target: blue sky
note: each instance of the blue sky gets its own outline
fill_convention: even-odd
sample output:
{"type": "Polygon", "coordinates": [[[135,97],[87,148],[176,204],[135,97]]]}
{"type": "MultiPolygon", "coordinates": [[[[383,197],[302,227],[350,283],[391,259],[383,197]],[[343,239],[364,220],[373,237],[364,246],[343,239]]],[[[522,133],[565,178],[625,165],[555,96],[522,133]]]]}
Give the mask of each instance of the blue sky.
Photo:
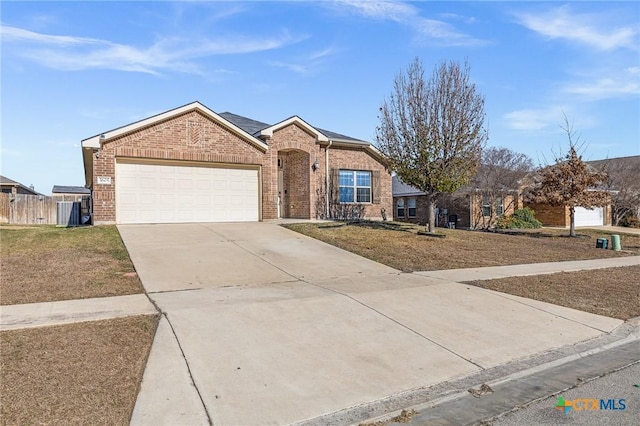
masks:
{"type": "Polygon", "coordinates": [[[272,124],[296,114],[315,126],[374,142],[378,106],[390,94],[394,77],[418,56],[428,71],[443,60],[469,61],[471,77],[485,97],[490,146],[504,146],[529,155],[537,162],[549,160],[567,144],[560,126],[565,112],[585,143],[584,158],[596,159],[640,154],[640,2],[375,2],[369,1],[295,2],[1,2],[1,174],[49,194],[53,185],[84,185],[80,140],[197,100],[217,112],[229,111],[272,124]]]}

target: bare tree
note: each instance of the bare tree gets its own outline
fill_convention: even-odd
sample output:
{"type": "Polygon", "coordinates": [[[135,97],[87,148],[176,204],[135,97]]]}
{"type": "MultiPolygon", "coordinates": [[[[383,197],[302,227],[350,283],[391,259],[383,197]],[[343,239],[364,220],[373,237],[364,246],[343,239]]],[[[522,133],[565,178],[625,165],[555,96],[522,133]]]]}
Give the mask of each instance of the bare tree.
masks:
{"type": "Polygon", "coordinates": [[[482,149],[488,137],[484,124],[484,98],[469,79],[470,68],[466,61],[462,67],[457,62],[444,62],[435,68],[431,77],[426,79],[421,61],[417,58],[408,66],[406,73],[400,73],[396,76],[392,93],[380,108],[380,125],[376,128],[377,146],[388,158],[390,167],[404,183],[414,186],[426,194],[428,206],[427,219],[427,231],[435,233],[435,208],[438,194],[453,192],[468,182],[475,173],[482,149]]]}
{"type": "Polygon", "coordinates": [[[590,209],[606,205],[610,199],[608,192],[602,190],[607,180],[607,174],[595,169],[582,160],[582,156],[578,154],[577,149],[579,141],[576,137],[568,120],[565,115],[565,127],[561,127],[567,134],[569,142],[569,149],[565,157],[557,156],[555,164],[541,169],[529,197],[536,203],[546,203],[553,206],[562,206],[569,207],[570,215],[570,236],[575,236],[575,207],[580,206],[590,209]]]}
{"type": "Polygon", "coordinates": [[[525,175],[533,170],[533,162],[527,155],[502,147],[490,147],[483,151],[478,171],[465,191],[460,191],[462,195],[468,196],[481,195],[484,204],[489,206],[489,216],[482,212],[483,208],[475,209],[473,228],[489,228],[494,226],[496,220],[500,214],[500,210],[507,211],[517,203],[519,192],[520,181],[525,175]]]}

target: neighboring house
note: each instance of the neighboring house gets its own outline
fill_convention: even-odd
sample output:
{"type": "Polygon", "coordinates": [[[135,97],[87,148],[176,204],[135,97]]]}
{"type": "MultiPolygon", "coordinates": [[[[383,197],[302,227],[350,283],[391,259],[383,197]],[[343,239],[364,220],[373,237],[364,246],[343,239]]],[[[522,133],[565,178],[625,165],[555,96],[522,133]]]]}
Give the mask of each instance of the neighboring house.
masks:
{"type": "Polygon", "coordinates": [[[618,225],[623,218],[628,217],[640,218],[640,181],[638,178],[640,175],[640,155],[634,156],[622,157],[591,161],[586,163],[597,169],[606,172],[609,176],[608,189],[612,190],[612,199],[611,218],[612,224],[618,225]]]}
{"type": "MultiPolygon", "coordinates": [[[[481,191],[465,187],[452,194],[442,194],[438,197],[436,213],[436,226],[469,229],[484,228],[501,216],[512,213],[517,209],[522,207],[522,195],[517,191],[505,191],[505,195],[496,197],[492,203],[481,191]]],[[[402,182],[397,176],[393,176],[392,189],[393,187],[394,220],[425,224],[427,216],[427,207],[426,194],[413,187],[402,182]]]]}
{"type": "Polygon", "coordinates": [[[48,197],[34,190],[33,186],[28,187],[18,182],[0,175],[0,223],[21,224],[56,224],[56,202],[50,197],[48,197]]]}
{"type": "Polygon", "coordinates": [[[0,187],[2,193],[14,194],[43,195],[34,190],[33,186],[28,187],[18,182],[0,175],[0,187]]]}
{"type": "MultiPolygon", "coordinates": [[[[535,211],[535,218],[541,222],[543,226],[558,227],[570,227],[570,210],[568,206],[554,206],[544,203],[535,203],[528,200],[525,193],[525,207],[529,207],[535,211]]],[[[576,227],[612,225],[612,205],[610,200],[605,206],[589,209],[579,206],[575,207],[574,216],[574,223],[576,227]]],[[[534,172],[526,176],[523,180],[523,188],[531,188],[535,183],[537,174],[534,172]]],[[[593,188],[592,191],[607,191],[610,195],[616,192],[608,189],[598,188],[593,188]]],[[[598,167],[594,167],[593,162],[586,162],[591,170],[594,171],[601,169],[598,167]]]]}
{"type": "Polygon", "coordinates": [[[275,124],[268,124],[230,113],[216,113],[197,101],[189,104],[131,124],[108,131],[82,141],[86,186],[92,193],[94,224],[115,223],[147,223],[253,221],[281,218],[323,218],[337,206],[354,205],[362,210],[366,218],[376,219],[392,209],[391,178],[382,156],[370,143],[314,127],[295,115],[275,124]]]}
{"type": "MultiPolygon", "coordinates": [[[[535,210],[535,218],[541,222],[543,226],[560,227],[570,227],[570,216],[569,207],[565,206],[551,206],[547,204],[540,204],[525,202],[525,206],[535,210]]],[[[611,225],[611,205],[610,203],[603,207],[597,207],[593,209],[587,209],[583,207],[575,207],[575,227],[586,226],[594,226],[611,225]]]]}
{"type": "Polygon", "coordinates": [[[86,198],[90,197],[91,191],[85,187],[79,186],[70,186],[54,185],[52,189],[52,197],[56,198],[59,201],[81,201],[86,198]]]}

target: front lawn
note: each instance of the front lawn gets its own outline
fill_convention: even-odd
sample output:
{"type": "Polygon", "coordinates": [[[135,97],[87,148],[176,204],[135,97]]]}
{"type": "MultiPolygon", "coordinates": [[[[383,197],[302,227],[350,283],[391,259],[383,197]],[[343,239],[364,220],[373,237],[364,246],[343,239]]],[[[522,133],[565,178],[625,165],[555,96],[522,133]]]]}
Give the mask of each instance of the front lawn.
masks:
{"type": "Polygon", "coordinates": [[[0,304],[5,305],[133,294],[144,292],[141,283],[136,274],[125,247],[115,226],[106,226],[67,228],[51,226],[38,225],[34,226],[0,226],[0,261],[3,275],[0,284],[0,304]]]}
{"type": "Polygon", "coordinates": [[[366,222],[350,224],[329,222],[325,223],[300,223],[284,225],[288,228],[405,272],[508,265],[547,262],[593,259],[640,254],[640,235],[621,234],[622,252],[595,248],[597,238],[610,238],[610,233],[595,230],[581,229],[577,231],[583,237],[575,238],[566,237],[568,231],[563,229],[551,229],[533,230],[512,235],[499,233],[438,228],[438,233],[446,237],[442,238],[420,235],[416,232],[424,230],[424,226],[420,226],[395,222],[366,222]]]}
{"type": "Polygon", "coordinates": [[[470,283],[481,287],[527,298],[534,299],[596,314],[626,320],[640,315],[640,266],[625,267],[573,272],[565,272],[556,274],[506,278],[484,281],[475,281],[470,283]]]}
{"type": "Polygon", "coordinates": [[[125,425],[129,423],[139,389],[140,383],[157,324],[157,316],[147,315],[99,321],[78,323],[67,325],[4,331],[0,332],[0,342],[2,349],[0,376],[0,423],[10,425],[60,424],[93,425],[125,425]]]}

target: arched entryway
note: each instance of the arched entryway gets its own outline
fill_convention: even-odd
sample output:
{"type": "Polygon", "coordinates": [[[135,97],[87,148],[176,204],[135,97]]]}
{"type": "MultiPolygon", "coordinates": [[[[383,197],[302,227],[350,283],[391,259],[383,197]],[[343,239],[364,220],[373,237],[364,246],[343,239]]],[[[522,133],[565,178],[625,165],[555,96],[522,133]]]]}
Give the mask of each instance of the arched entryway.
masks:
{"type": "Polygon", "coordinates": [[[296,149],[286,149],[278,151],[278,218],[292,218],[307,219],[311,218],[310,175],[311,170],[310,155],[308,152],[296,149]]]}

